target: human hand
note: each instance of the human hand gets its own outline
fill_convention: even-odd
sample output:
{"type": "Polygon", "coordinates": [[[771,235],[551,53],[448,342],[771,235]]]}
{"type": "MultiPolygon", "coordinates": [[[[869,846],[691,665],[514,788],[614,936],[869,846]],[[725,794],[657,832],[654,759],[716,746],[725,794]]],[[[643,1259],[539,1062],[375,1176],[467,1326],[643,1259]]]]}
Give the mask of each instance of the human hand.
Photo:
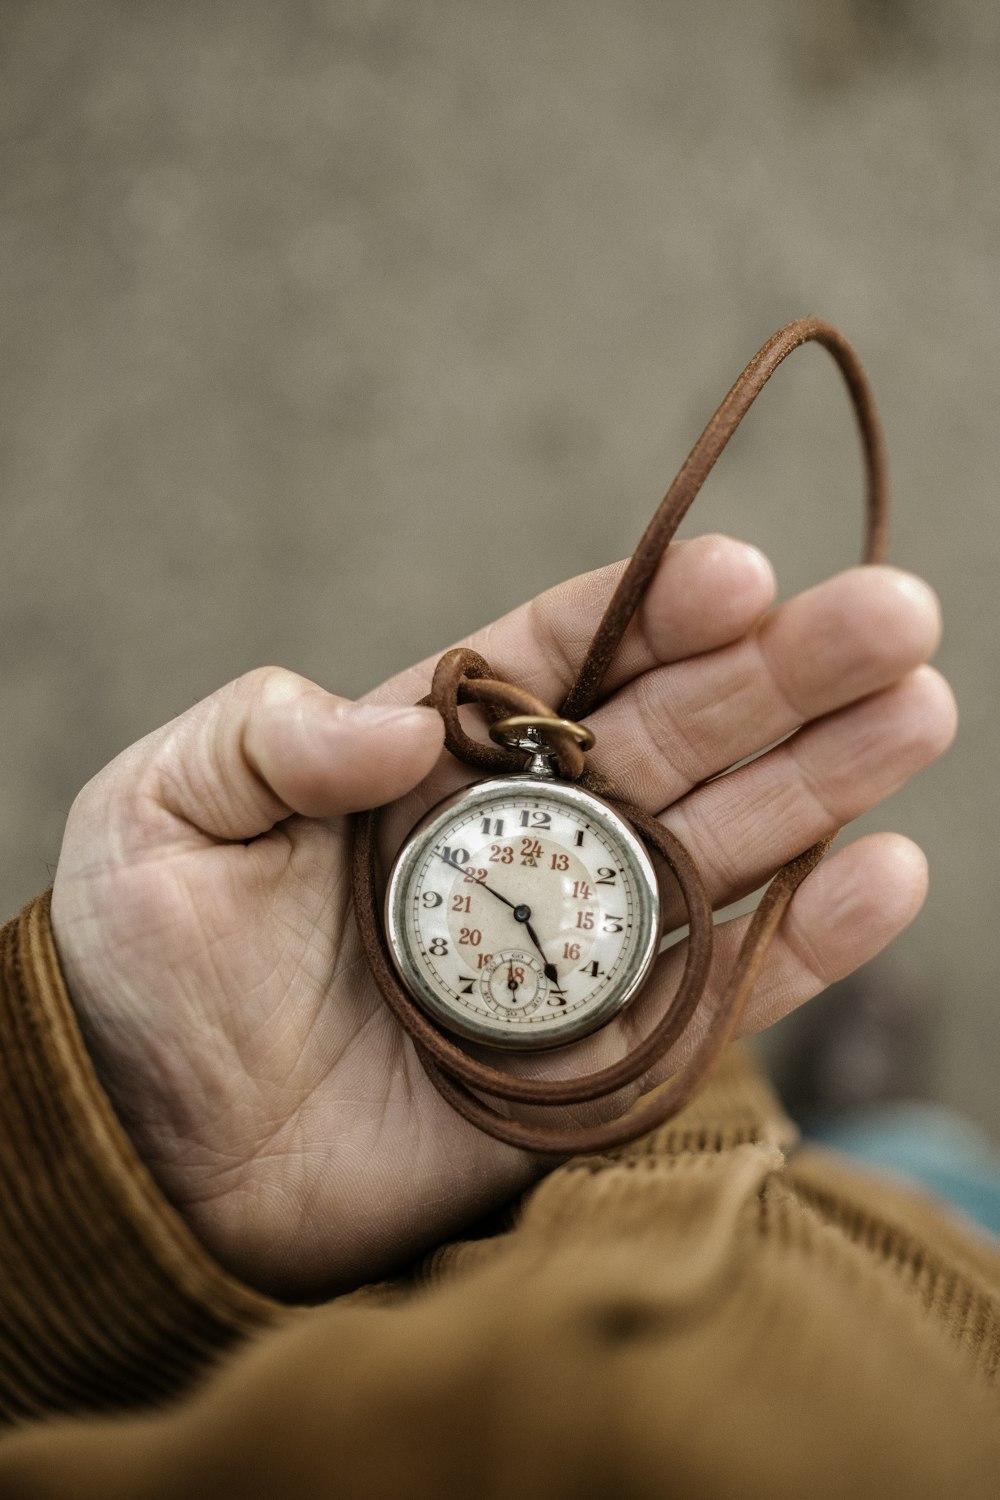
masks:
{"type": "MultiPolygon", "coordinates": [[[[383,820],[386,858],[427,808],[471,776],[441,750],[441,724],[431,709],[406,709],[428,689],[430,662],[395,677],[356,708],[291,673],[267,668],[237,680],[123,753],[82,790],[69,817],[53,895],[53,925],[64,972],[101,1078],[152,1173],[220,1262],[253,1284],[289,1298],[316,1295],[374,1278],[509,1197],[539,1172],[537,1160],[477,1132],[442,1102],[369,977],[352,919],[349,812],[400,799],[383,820]]],[[[854,568],[772,610],[773,576],[758,551],[722,537],[704,537],[671,545],[607,677],[604,700],[587,721],[599,739],[591,760],[627,798],[658,814],[692,851],[716,909],[759,887],[786,861],[881,800],[947,747],[954,730],[954,704],[946,683],[926,662],[938,644],[938,606],[924,583],[889,567],[854,568]],[[706,780],[796,730],[800,732],[723,778],[706,780]]],[[[875,955],[919,910],[927,877],[921,851],[896,834],[865,837],[827,860],[797,890],[750,1003],[744,1029],[763,1027],[875,955]]],[[[621,571],[619,565],[567,582],[470,639],[501,675],[558,704],[621,571]]],[[[676,988],[682,952],[665,954],[639,1002],[608,1028],[571,1049],[518,1064],[548,1075],[608,1065],[644,1034],[676,988]]],[[[688,1035],[641,1086],[649,1087],[684,1062],[720,994],[746,924],[743,918],[719,927],[709,989],[688,1035]]],[[[667,908],[668,929],[684,912],[667,908]]],[[[591,1119],[599,1104],[571,1115],[591,1119]]]]}

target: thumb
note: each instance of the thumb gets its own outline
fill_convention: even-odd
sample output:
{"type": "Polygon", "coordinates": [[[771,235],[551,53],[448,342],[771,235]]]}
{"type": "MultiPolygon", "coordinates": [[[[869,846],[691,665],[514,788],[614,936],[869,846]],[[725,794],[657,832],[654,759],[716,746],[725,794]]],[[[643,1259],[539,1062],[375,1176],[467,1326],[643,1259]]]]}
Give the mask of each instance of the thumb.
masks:
{"type": "Polygon", "coordinates": [[[247,840],[265,832],[292,813],[321,818],[374,807],[404,795],[428,774],[442,749],[443,727],[439,715],[430,708],[359,704],[331,695],[311,681],[279,668],[263,668],[237,679],[125,754],[127,758],[144,753],[136,789],[147,807],[214,839],[247,840]]]}

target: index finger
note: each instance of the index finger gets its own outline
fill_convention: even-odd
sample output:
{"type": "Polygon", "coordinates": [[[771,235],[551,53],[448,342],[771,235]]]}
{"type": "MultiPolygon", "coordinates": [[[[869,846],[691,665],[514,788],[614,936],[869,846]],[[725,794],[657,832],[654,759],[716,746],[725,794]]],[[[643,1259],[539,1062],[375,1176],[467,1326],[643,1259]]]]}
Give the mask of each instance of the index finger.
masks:
{"type": "MultiPolygon", "coordinates": [[[[709,535],[670,544],[613,660],[603,687],[607,695],[652,668],[717,649],[739,639],[763,616],[773,601],[776,581],[769,561],[757,548],[723,535],[709,535]]],[[[570,579],[524,604],[460,642],[482,654],[500,677],[517,683],[556,707],[568,691],[626,564],[621,562],[570,579]]],[[[368,697],[379,702],[416,702],[427,692],[438,653],[376,688],[368,697]]]]}

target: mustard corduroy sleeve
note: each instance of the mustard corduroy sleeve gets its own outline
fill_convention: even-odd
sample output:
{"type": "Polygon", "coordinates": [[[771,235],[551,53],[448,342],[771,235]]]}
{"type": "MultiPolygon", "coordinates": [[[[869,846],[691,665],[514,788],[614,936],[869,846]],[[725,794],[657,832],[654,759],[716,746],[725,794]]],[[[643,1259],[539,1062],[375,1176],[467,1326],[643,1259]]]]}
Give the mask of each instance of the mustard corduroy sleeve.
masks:
{"type": "Polygon", "coordinates": [[[1000,1492],[1000,1261],[994,1247],[928,1201],[813,1150],[790,1155],[795,1135],[763,1080],[733,1051],[678,1119],[616,1153],[565,1163],[511,1209],[508,1225],[491,1235],[439,1247],[406,1275],[304,1312],[285,1311],[229,1279],[190,1237],[136,1160],[93,1078],[60,982],[43,901],[2,934],[0,985],[3,1067],[0,1353],[4,1397],[14,1414],[145,1402],[142,1412],[28,1423],[0,1439],[0,1495],[18,1500],[185,1500],[189,1497],[406,1500],[804,1500],[996,1500],[1000,1492]],[[261,1329],[209,1369],[224,1347],[261,1329]]]}
{"type": "Polygon", "coordinates": [[[9,1421],[45,1413],[115,1408],[159,1401],[177,1392],[239,1336],[289,1314],[222,1272],[163,1198],[137,1156],[96,1078],[80,1036],[58,966],[50,927],[48,897],[43,895],[0,931],[0,1415],[9,1421]]]}

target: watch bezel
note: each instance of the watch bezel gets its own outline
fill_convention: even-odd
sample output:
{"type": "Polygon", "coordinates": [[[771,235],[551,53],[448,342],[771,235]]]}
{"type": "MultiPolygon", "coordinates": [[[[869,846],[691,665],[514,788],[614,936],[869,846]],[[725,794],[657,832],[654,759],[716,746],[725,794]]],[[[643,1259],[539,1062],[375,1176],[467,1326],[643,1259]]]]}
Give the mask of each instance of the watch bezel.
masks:
{"type": "Polygon", "coordinates": [[[447,1033],[499,1049],[522,1052],[548,1051],[567,1046],[595,1032],[628,1007],[644,984],[659,950],[661,920],[659,890],[655,870],[646,848],[621,815],[604,799],[569,782],[527,774],[512,774],[473,783],[442,799],[413,826],[394,861],[385,892],[384,919],[389,954],[400,980],[415,1000],[447,1033]],[[623,980],[611,988],[605,998],[574,1022],[562,1022],[555,1037],[531,1033],[518,1035],[503,1028],[503,1023],[459,1015],[436,993],[413,954],[405,921],[406,895],[411,877],[440,832],[453,818],[456,807],[471,813],[497,796],[523,796],[535,792],[539,800],[561,800],[583,810],[626,850],[636,885],[636,929],[623,980]]]}

